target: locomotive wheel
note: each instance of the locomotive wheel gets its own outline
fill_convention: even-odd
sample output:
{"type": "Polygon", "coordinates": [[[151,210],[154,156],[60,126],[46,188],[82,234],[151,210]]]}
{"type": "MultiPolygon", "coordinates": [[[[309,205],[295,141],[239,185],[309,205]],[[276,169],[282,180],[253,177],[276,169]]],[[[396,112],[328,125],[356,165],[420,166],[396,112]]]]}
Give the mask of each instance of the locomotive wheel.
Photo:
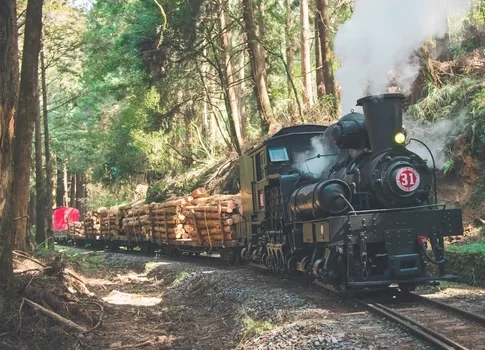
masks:
{"type": "Polygon", "coordinates": [[[296,271],[296,267],[297,257],[295,256],[293,256],[289,258],[286,265],[287,269],[290,273],[296,271]]]}

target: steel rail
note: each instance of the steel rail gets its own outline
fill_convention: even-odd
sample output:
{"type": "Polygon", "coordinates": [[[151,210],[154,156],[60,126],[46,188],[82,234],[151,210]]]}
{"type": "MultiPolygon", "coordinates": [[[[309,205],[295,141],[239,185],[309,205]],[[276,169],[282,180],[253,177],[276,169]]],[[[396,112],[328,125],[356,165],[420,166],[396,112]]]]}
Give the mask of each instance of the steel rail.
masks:
{"type": "Polygon", "coordinates": [[[475,321],[485,326],[485,317],[481,315],[464,310],[451,305],[446,304],[442,302],[416,294],[412,293],[410,294],[416,299],[439,307],[445,310],[450,310],[458,315],[475,321]]]}
{"type": "Polygon", "coordinates": [[[353,300],[376,313],[398,324],[406,329],[410,333],[426,341],[440,349],[447,350],[452,350],[456,349],[463,350],[469,350],[469,349],[457,343],[445,336],[422,324],[387,307],[379,303],[374,304],[357,299],[353,299],[353,300]]]}

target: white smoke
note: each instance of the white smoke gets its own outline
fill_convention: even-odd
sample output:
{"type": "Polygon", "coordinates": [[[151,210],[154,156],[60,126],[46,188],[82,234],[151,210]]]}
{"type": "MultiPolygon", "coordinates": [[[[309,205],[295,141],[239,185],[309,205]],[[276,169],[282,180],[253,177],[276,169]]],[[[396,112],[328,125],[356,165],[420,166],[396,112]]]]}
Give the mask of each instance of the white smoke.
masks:
{"type": "MultiPolygon", "coordinates": [[[[409,138],[415,138],[425,143],[430,150],[435,160],[436,168],[440,170],[443,169],[446,159],[446,153],[445,151],[446,145],[450,137],[457,136],[453,133],[459,132],[462,124],[463,124],[464,114],[462,114],[452,119],[444,119],[430,125],[419,122],[409,115],[405,115],[403,118],[403,123],[409,138]]],[[[432,167],[432,160],[428,150],[421,144],[415,141],[411,141],[407,148],[418,155],[423,159],[427,160],[428,166],[432,167]]]]}
{"type": "Polygon", "coordinates": [[[406,92],[410,88],[418,73],[419,63],[414,54],[428,38],[445,36],[447,17],[465,14],[470,7],[470,0],[355,0],[354,11],[351,18],[339,27],[335,40],[335,53],[341,65],[336,74],[336,78],[341,87],[341,97],[342,109],[345,113],[355,108],[356,100],[368,94],[385,93],[391,79],[406,92]]]}
{"type": "Polygon", "coordinates": [[[293,168],[301,173],[312,173],[319,177],[334,164],[337,158],[336,154],[338,151],[337,147],[333,146],[328,143],[329,141],[320,136],[316,136],[311,139],[311,147],[309,149],[295,154],[293,168]],[[317,158],[318,154],[321,157],[317,158]]]}

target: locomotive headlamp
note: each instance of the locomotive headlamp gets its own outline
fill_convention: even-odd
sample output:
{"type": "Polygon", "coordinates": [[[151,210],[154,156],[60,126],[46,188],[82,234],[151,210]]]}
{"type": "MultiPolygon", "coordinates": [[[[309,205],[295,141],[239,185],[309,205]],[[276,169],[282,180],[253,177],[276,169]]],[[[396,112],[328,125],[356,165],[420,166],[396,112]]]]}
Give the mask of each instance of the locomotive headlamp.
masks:
{"type": "Polygon", "coordinates": [[[395,135],[394,139],[397,144],[403,144],[406,140],[406,136],[403,132],[399,132],[395,135]]]}

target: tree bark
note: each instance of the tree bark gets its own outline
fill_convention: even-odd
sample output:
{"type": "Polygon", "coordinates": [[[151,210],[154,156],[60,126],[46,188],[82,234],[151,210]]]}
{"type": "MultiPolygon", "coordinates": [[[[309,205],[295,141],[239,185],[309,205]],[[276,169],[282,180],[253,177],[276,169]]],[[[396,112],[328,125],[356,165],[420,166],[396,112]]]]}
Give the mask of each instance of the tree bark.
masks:
{"type": "Polygon", "coordinates": [[[36,222],[36,200],[35,191],[31,189],[30,193],[29,204],[28,214],[29,212],[29,223],[27,227],[27,246],[30,247],[32,243],[32,233],[34,226],[36,222]]]}
{"type": "Polygon", "coordinates": [[[323,69],[324,81],[326,94],[332,95],[335,98],[337,98],[337,91],[335,79],[332,64],[333,55],[330,43],[330,37],[328,29],[330,26],[327,0],[316,0],[317,16],[316,20],[318,24],[319,37],[323,69]]]}
{"type": "Polygon", "coordinates": [[[266,72],[264,55],[256,34],[256,29],[254,17],[253,2],[252,0],[243,0],[243,12],[248,44],[248,49],[250,56],[254,92],[256,99],[258,111],[261,119],[261,125],[263,133],[272,132],[273,127],[275,127],[275,120],[271,105],[267,88],[266,77],[266,72]]]}
{"type": "Polygon", "coordinates": [[[76,208],[79,210],[81,217],[83,213],[83,199],[85,198],[84,189],[85,183],[85,179],[84,174],[76,174],[76,208]]]}
{"type": "Polygon", "coordinates": [[[56,158],[56,179],[57,177],[56,184],[56,207],[60,207],[64,206],[64,197],[65,193],[64,188],[64,164],[62,159],[58,156],[56,158]]]}
{"type": "MultiPolygon", "coordinates": [[[[245,85],[246,87],[245,81],[246,77],[245,73],[246,65],[246,57],[244,52],[240,53],[239,66],[239,72],[238,77],[239,81],[238,88],[238,111],[240,123],[240,127],[243,141],[247,140],[246,139],[246,127],[245,110],[246,112],[245,105],[245,85]]],[[[247,40],[245,34],[241,32],[241,40],[244,44],[247,40]]]]}
{"type": "Polygon", "coordinates": [[[308,0],[301,0],[300,3],[301,36],[301,71],[303,83],[303,103],[305,108],[312,106],[313,102],[313,96],[311,74],[310,40],[309,9],[308,0]]]}
{"type": "MultiPolygon", "coordinates": [[[[292,0],[286,0],[286,24],[285,28],[286,44],[285,53],[286,51],[286,63],[289,76],[293,74],[294,60],[295,49],[294,48],[295,42],[293,38],[292,29],[294,25],[294,20],[292,8],[292,0]]],[[[287,87],[289,104],[288,105],[288,113],[292,116],[292,121],[296,123],[296,110],[294,101],[291,97],[293,88],[292,83],[288,77],[287,79],[287,87]]]]}
{"type": "Polygon", "coordinates": [[[231,57],[232,57],[231,46],[231,33],[227,21],[228,1],[226,0],[221,1],[221,6],[219,15],[220,21],[220,39],[223,61],[223,67],[222,65],[224,79],[223,84],[225,98],[227,100],[229,121],[230,130],[234,140],[235,147],[237,152],[241,154],[241,148],[244,143],[244,141],[241,130],[241,117],[239,114],[237,87],[235,83],[234,66],[231,57]]]}
{"type": "Polygon", "coordinates": [[[64,160],[63,163],[63,177],[64,195],[64,202],[67,207],[70,203],[69,198],[68,177],[67,166],[67,161],[64,160]]]}
{"type": "Polygon", "coordinates": [[[319,14],[317,11],[315,18],[316,18],[315,23],[315,47],[316,67],[315,72],[316,76],[317,94],[318,99],[324,98],[325,94],[324,76],[323,67],[323,61],[322,56],[321,43],[319,37],[318,18],[319,14]]]}
{"type": "Polygon", "coordinates": [[[14,153],[13,157],[14,167],[14,173],[12,189],[12,214],[14,219],[12,225],[12,232],[14,236],[14,248],[26,251],[26,236],[28,220],[28,206],[30,195],[30,182],[32,143],[34,125],[39,111],[39,95],[38,70],[42,25],[42,0],[29,0],[27,5],[23,52],[19,98],[19,103],[15,126],[14,153]]]}
{"type": "Polygon", "coordinates": [[[70,207],[75,208],[76,208],[76,176],[75,174],[71,174],[70,177],[70,207]]]}
{"type": "Polygon", "coordinates": [[[46,68],[43,43],[41,43],[40,61],[41,65],[42,100],[43,112],[44,136],[45,159],[46,171],[45,186],[46,210],[46,233],[50,244],[53,244],[54,240],[52,229],[52,217],[53,195],[53,174],[52,159],[50,151],[49,122],[48,118],[47,97],[46,68]]]}
{"type": "Polygon", "coordinates": [[[35,240],[38,245],[43,243],[46,241],[45,222],[45,217],[46,213],[45,208],[46,204],[45,201],[45,193],[43,173],[42,141],[41,128],[41,117],[39,108],[37,108],[37,113],[35,123],[35,162],[36,174],[35,178],[36,198],[36,229],[35,240]]]}
{"type": "Polygon", "coordinates": [[[13,157],[12,157],[16,109],[18,100],[19,82],[18,51],[16,15],[16,2],[13,0],[4,0],[0,2],[0,175],[0,270],[0,294],[4,292],[10,288],[13,279],[12,256],[12,241],[13,239],[11,227],[12,223],[12,218],[9,201],[11,197],[13,168],[13,157]]]}

